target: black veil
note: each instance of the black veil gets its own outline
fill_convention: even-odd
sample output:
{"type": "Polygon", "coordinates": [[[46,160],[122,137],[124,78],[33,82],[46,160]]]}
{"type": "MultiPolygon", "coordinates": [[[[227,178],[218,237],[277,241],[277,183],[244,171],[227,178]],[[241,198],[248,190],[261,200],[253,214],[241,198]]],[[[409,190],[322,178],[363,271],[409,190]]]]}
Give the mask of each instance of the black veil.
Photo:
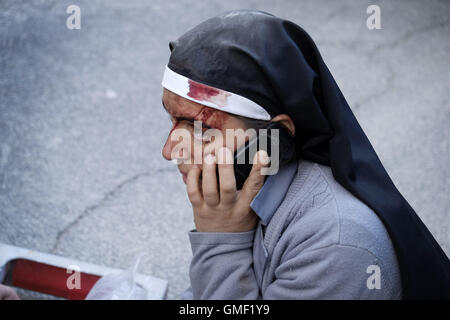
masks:
{"type": "Polygon", "coordinates": [[[260,11],[236,10],[210,19],[198,25],[170,44],[171,54],[168,67],[173,71],[195,81],[246,97],[263,107],[273,117],[284,112],[293,119],[296,129],[295,147],[298,155],[302,158],[330,166],[336,180],[354,195],[373,209],[385,226],[391,238],[398,258],[404,299],[417,299],[450,298],[450,261],[421,220],[395,187],[362,129],[358,123],[310,36],[300,27],[291,22],[260,11]]]}

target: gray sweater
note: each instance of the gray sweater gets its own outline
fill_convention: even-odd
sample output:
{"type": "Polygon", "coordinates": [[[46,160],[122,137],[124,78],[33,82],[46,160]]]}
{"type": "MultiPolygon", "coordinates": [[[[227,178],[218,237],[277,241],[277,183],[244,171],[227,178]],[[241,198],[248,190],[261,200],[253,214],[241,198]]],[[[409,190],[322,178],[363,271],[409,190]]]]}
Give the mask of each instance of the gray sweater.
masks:
{"type": "MultiPolygon", "coordinates": [[[[203,232],[190,231],[189,236],[193,254],[190,270],[191,287],[181,296],[185,299],[401,299],[401,282],[396,256],[390,239],[383,225],[374,212],[335,181],[330,168],[301,159],[295,166],[291,179],[284,179],[287,191],[277,204],[269,217],[258,214],[262,217],[254,231],[238,233],[203,232]]],[[[263,186],[263,194],[267,195],[283,189],[283,180],[278,185],[274,184],[270,187],[263,186]]],[[[258,207],[270,207],[270,203],[258,207]]]]}

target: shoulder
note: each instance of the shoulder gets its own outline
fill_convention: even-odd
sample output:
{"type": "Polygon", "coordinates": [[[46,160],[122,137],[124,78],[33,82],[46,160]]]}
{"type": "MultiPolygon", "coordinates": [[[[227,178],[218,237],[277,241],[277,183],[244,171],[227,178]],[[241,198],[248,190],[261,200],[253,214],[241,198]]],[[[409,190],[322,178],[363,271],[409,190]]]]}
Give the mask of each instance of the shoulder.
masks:
{"type": "Polygon", "coordinates": [[[380,266],[381,271],[385,277],[386,283],[391,282],[394,287],[399,288],[399,272],[394,249],[389,236],[383,224],[374,211],[340,185],[334,178],[330,168],[316,163],[300,160],[297,175],[293,181],[284,201],[291,203],[286,208],[283,232],[279,235],[277,249],[283,251],[283,260],[292,257],[301,255],[306,257],[312,254],[316,258],[307,260],[337,266],[344,270],[348,265],[348,270],[354,270],[354,265],[360,261],[362,276],[370,265],[380,266]]]}
{"type": "MultiPolygon", "coordinates": [[[[332,199],[333,205],[329,207],[335,211],[332,217],[335,217],[334,222],[338,228],[338,234],[336,238],[336,244],[357,247],[366,250],[382,260],[391,258],[385,254],[394,252],[390,237],[382,222],[374,211],[363,202],[357,198],[342,186],[334,179],[331,168],[314,163],[314,167],[321,172],[321,175],[326,182],[328,187],[328,191],[332,199]]],[[[323,215],[331,215],[324,212],[323,215]]]]}
{"type": "Polygon", "coordinates": [[[339,184],[334,178],[330,168],[313,162],[300,160],[297,175],[293,181],[284,201],[291,202],[286,214],[285,231],[304,235],[303,241],[310,241],[311,249],[315,249],[335,244],[361,247],[368,250],[378,257],[386,249],[383,245],[391,246],[389,236],[383,224],[374,211],[339,184]],[[300,230],[303,232],[295,232],[300,230]]]}

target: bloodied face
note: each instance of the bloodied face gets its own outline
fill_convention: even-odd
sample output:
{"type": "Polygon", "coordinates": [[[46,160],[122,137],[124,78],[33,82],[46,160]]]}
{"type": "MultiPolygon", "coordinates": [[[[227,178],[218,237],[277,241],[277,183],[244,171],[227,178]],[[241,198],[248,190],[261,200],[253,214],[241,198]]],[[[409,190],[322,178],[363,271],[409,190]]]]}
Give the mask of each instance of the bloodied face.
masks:
{"type": "Polygon", "coordinates": [[[206,154],[210,153],[214,154],[220,147],[225,146],[234,151],[241,145],[250,138],[248,128],[244,122],[240,118],[228,113],[202,105],[182,97],[164,88],[162,102],[164,107],[169,114],[172,126],[162,151],[163,157],[168,160],[178,160],[178,168],[183,177],[183,181],[186,182],[186,177],[190,168],[194,163],[202,167],[202,160],[206,154]]]}

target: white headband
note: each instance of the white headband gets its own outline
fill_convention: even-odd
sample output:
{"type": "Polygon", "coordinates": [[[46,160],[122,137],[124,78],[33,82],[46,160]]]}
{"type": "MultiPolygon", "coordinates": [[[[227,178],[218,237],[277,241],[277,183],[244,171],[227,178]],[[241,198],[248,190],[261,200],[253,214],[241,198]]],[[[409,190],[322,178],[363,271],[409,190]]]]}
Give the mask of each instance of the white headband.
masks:
{"type": "Polygon", "coordinates": [[[163,87],[182,97],[209,107],[233,114],[255,119],[264,120],[270,120],[271,118],[267,111],[259,105],[252,101],[244,97],[231,92],[209,86],[192,80],[171,70],[166,66],[162,82],[163,87]]]}

